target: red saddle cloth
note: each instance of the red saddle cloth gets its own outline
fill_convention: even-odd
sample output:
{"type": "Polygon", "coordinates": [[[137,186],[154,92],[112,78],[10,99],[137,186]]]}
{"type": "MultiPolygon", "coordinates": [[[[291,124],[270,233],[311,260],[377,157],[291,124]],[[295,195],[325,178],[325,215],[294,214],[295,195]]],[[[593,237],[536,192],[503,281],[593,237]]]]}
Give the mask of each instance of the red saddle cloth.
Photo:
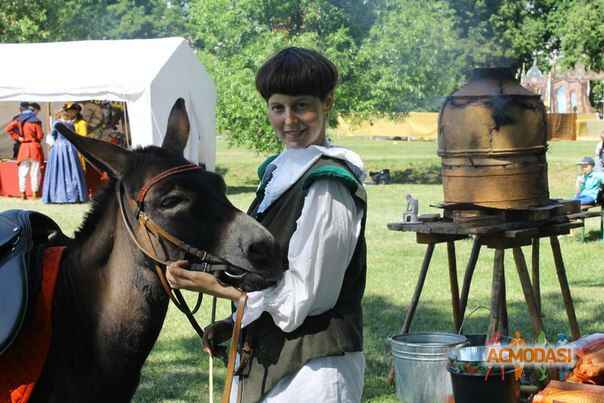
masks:
{"type": "Polygon", "coordinates": [[[62,255],[65,247],[51,247],[44,250],[42,282],[41,290],[34,305],[31,320],[27,321],[14,343],[0,358],[0,403],[27,403],[34,389],[35,384],[41,373],[48,354],[52,332],[52,303],[62,255]]]}

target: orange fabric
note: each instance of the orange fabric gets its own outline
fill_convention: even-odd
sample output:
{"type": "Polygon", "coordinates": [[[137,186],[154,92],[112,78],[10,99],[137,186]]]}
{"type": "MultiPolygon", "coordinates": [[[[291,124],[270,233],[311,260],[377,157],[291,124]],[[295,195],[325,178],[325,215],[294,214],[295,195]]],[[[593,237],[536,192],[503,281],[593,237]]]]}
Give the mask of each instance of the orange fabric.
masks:
{"type": "Polygon", "coordinates": [[[586,383],[600,385],[604,385],[604,349],[600,349],[600,350],[586,354],[579,359],[572,373],[568,379],[569,382],[580,383],[586,383]]]}
{"type": "Polygon", "coordinates": [[[14,140],[19,141],[19,134],[22,133],[22,138],[17,159],[18,163],[19,163],[25,160],[34,160],[44,162],[44,157],[41,142],[44,135],[41,124],[40,122],[28,122],[22,123],[15,119],[8,124],[4,129],[14,140]]]}
{"type": "Polygon", "coordinates": [[[52,303],[62,255],[65,247],[53,247],[45,249],[43,262],[42,287],[34,305],[31,320],[25,323],[17,339],[7,352],[0,356],[0,403],[27,403],[34,389],[35,384],[41,373],[49,350],[52,332],[52,303]]]}
{"type": "Polygon", "coordinates": [[[595,352],[599,350],[604,349],[604,333],[596,333],[581,338],[572,343],[576,349],[576,353],[579,358],[587,354],[595,352]]]}
{"type": "Polygon", "coordinates": [[[565,382],[551,381],[545,389],[536,395],[533,399],[532,403],[600,403],[604,403],[604,387],[600,386],[590,385],[574,384],[565,382]]]}
{"type": "Polygon", "coordinates": [[[14,141],[18,141],[18,138],[20,135],[19,123],[15,116],[9,123],[4,129],[4,130],[14,141]]]}

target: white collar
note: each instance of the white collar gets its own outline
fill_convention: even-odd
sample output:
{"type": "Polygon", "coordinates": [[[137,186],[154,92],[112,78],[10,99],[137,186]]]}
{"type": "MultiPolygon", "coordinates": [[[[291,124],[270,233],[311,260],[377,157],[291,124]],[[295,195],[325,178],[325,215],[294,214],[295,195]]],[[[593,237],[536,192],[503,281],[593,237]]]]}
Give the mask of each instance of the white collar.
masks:
{"type": "Polygon", "coordinates": [[[264,197],[258,207],[258,212],[262,213],[287,190],[300,179],[321,156],[326,156],[341,160],[346,163],[349,168],[361,183],[364,179],[363,164],[361,159],[357,153],[345,148],[327,144],[323,145],[314,145],[301,149],[286,149],[273,160],[266,168],[265,174],[272,171],[272,175],[265,187],[264,193],[264,197]]]}

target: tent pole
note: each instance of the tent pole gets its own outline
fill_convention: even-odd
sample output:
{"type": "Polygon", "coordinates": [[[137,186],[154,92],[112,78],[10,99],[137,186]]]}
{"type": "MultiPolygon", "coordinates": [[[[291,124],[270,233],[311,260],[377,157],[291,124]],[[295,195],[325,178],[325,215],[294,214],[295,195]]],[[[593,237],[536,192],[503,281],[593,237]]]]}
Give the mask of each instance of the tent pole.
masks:
{"type": "Polygon", "coordinates": [[[53,119],[51,107],[51,102],[48,102],[47,105],[47,109],[48,117],[47,121],[48,123],[48,127],[47,132],[50,132],[52,129],[52,123],[53,119]]]}
{"type": "Polygon", "coordinates": [[[128,114],[127,102],[123,102],[124,120],[124,133],[126,137],[126,141],[128,149],[129,148],[131,148],[132,144],[130,136],[130,132],[128,114]]]}

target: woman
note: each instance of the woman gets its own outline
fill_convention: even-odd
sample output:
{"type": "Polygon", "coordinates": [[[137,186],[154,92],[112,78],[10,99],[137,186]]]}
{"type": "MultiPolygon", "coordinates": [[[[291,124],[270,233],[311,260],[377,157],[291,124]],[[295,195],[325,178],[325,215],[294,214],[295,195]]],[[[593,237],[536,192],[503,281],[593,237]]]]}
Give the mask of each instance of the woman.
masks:
{"type": "MultiPolygon", "coordinates": [[[[284,147],[284,151],[264,162],[258,170],[261,181],[256,197],[248,212],[271,231],[281,245],[283,265],[288,268],[282,280],[275,286],[262,291],[249,293],[243,324],[245,333],[245,348],[240,352],[242,377],[233,387],[237,390],[243,382],[242,402],[357,402],[361,400],[365,362],[362,350],[362,323],[361,300],[365,286],[366,258],[364,231],[366,200],[362,182],[363,173],[361,159],[350,150],[330,145],[325,137],[328,117],[333,105],[338,73],[333,63],[315,51],[298,48],[286,48],[271,58],[259,70],[256,77],[256,87],[267,103],[267,112],[271,125],[284,147]]],[[[169,267],[168,277],[173,287],[200,290],[206,280],[193,281],[190,273],[182,270],[182,261],[169,267]]],[[[213,350],[230,335],[233,322],[231,317],[208,328],[209,347],[213,350]]]]}
{"type": "Polygon", "coordinates": [[[56,130],[56,123],[62,123],[73,129],[73,119],[75,116],[75,110],[64,109],[59,112],[58,117],[53,126],[53,129],[50,135],[54,141],[51,148],[44,179],[42,199],[44,203],[81,203],[87,201],[87,188],[77,150],[73,145],[56,130]]]}
{"type": "MultiPolygon", "coordinates": [[[[88,137],[88,126],[81,113],[82,109],[81,105],[77,103],[69,103],[64,108],[69,115],[70,119],[72,122],[75,133],[81,136],[88,137]]],[[[86,162],[83,156],[79,154],[79,159],[84,173],[86,170],[86,162]]]]}

